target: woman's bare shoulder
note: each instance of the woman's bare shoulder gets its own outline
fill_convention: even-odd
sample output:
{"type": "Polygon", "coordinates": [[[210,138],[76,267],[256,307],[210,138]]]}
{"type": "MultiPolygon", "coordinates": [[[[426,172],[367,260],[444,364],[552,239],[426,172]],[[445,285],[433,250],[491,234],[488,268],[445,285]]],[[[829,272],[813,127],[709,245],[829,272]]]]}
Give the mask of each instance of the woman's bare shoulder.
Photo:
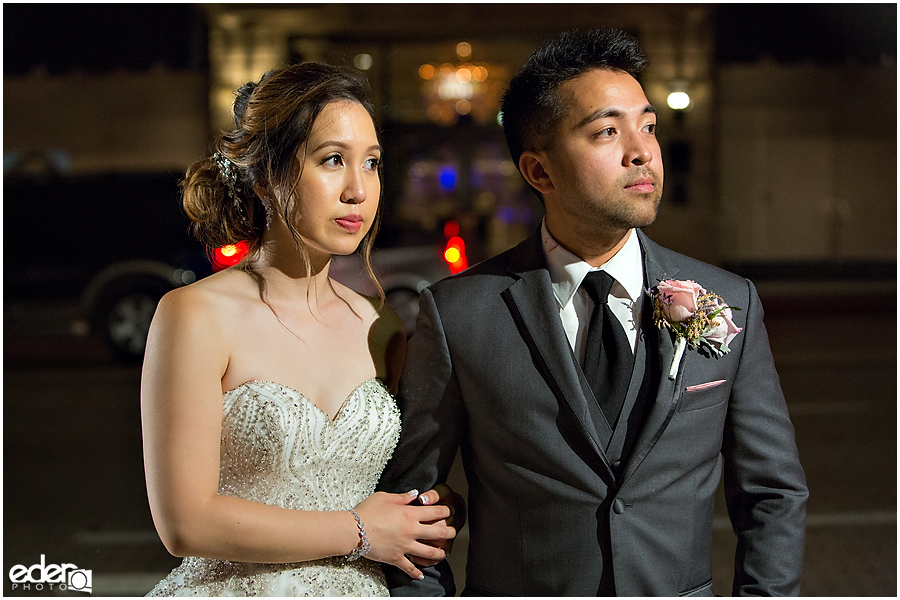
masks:
{"type": "Polygon", "coordinates": [[[351,309],[365,321],[370,324],[378,317],[377,305],[373,302],[377,300],[364,295],[333,279],[329,279],[330,284],[340,299],[347,303],[351,309]]]}
{"type": "Polygon", "coordinates": [[[399,379],[406,356],[406,350],[407,334],[404,322],[394,310],[389,305],[384,304],[379,312],[379,317],[373,327],[373,337],[379,340],[379,346],[383,348],[384,364],[386,371],[385,379],[391,392],[397,394],[399,386],[399,379]]]}
{"type": "Polygon", "coordinates": [[[381,301],[376,297],[372,297],[361,294],[333,280],[332,283],[339,296],[349,303],[351,307],[362,319],[376,341],[379,339],[388,340],[398,333],[405,332],[405,326],[402,320],[390,305],[381,301]]]}
{"type": "Polygon", "coordinates": [[[404,324],[402,320],[392,307],[386,303],[380,302],[378,298],[364,295],[355,291],[336,281],[332,280],[332,284],[340,296],[348,302],[351,306],[368,324],[389,337],[396,332],[404,330],[404,324]]]}
{"type": "Polygon", "coordinates": [[[389,304],[380,302],[378,298],[365,296],[342,286],[339,292],[350,302],[354,309],[363,319],[378,374],[387,384],[392,393],[396,393],[400,374],[405,357],[406,345],[406,332],[404,322],[389,304]],[[345,294],[342,290],[347,290],[350,294],[345,294]]]}
{"type": "MultiPolygon", "coordinates": [[[[405,335],[405,325],[402,319],[390,305],[385,302],[378,312],[378,329],[388,338],[401,333],[405,335]]],[[[377,309],[377,298],[372,298],[373,307],[377,309]]]]}
{"type": "Polygon", "coordinates": [[[170,291],[161,299],[156,315],[169,315],[176,318],[189,318],[208,323],[227,319],[240,312],[242,305],[253,300],[252,281],[246,274],[229,268],[188,285],[170,291]]]}

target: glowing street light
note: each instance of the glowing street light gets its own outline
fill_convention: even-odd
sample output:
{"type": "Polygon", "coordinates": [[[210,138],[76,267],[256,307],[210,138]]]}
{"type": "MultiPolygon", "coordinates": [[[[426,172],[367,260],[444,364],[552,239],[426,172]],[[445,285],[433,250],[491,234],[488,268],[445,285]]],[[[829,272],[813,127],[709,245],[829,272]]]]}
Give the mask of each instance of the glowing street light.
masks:
{"type": "Polygon", "coordinates": [[[674,110],[685,110],[691,105],[691,99],[689,93],[689,83],[685,80],[677,80],[670,83],[670,92],[667,98],[667,103],[670,108],[674,110]]]}
{"type": "Polygon", "coordinates": [[[685,110],[690,104],[690,96],[685,92],[671,92],[667,98],[667,103],[669,107],[675,110],[685,110]]]}

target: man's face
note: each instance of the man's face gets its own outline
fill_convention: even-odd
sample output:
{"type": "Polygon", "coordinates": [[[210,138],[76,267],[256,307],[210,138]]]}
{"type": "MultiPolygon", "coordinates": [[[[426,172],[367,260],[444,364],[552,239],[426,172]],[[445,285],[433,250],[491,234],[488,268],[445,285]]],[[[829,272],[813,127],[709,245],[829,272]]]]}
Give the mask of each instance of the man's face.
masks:
{"type": "Polygon", "coordinates": [[[548,224],[554,222],[560,230],[565,228],[615,230],[622,230],[649,225],[655,220],[662,192],[663,170],[659,144],[655,135],[656,115],[638,82],[626,72],[596,69],[564,83],[560,88],[560,96],[567,105],[566,114],[554,135],[550,149],[545,152],[543,165],[552,183],[552,190],[545,195],[548,224]]]}

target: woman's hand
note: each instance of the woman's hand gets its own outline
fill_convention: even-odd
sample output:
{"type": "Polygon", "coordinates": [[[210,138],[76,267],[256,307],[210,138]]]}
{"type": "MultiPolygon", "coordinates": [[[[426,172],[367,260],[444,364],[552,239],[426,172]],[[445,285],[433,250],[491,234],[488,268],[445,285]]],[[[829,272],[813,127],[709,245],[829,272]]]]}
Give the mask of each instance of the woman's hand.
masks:
{"type": "Polygon", "coordinates": [[[450,507],[445,505],[425,506],[413,506],[409,505],[419,496],[414,490],[406,494],[392,494],[377,492],[359,504],[355,509],[363,522],[371,548],[366,557],[372,560],[395,565],[413,578],[422,579],[423,575],[406,555],[415,556],[435,564],[445,557],[445,550],[428,544],[455,538],[456,530],[445,523],[452,513],[450,507]]]}
{"type": "MultiPolygon", "coordinates": [[[[455,533],[454,537],[427,542],[427,544],[443,550],[446,556],[451,550],[455,536],[464,527],[466,520],[466,507],[464,499],[445,484],[437,484],[433,489],[419,495],[419,502],[424,505],[444,505],[450,508],[450,517],[441,522],[454,529],[455,533]]],[[[437,564],[441,560],[433,560],[422,556],[410,555],[410,560],[418,565],[427,567],[437,564]]]]}

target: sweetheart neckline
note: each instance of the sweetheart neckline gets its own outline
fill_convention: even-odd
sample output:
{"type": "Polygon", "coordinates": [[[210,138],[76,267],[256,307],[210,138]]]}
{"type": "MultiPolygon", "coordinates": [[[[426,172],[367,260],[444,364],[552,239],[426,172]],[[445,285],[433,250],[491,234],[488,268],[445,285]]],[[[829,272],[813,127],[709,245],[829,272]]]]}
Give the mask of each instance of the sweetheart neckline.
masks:
{"type": "Polygon", "coordinates": [[[388,387],[381,379],[376,376],[365,380],[352,389],[351,391],[343,401],[334,416],[332,417],[312,400],[302,392],[291,386],[272,380],[261,380],[257,379],[246,381],[223,393],[224,397],[244,387],[254,384],[268,384],[278,386],[290,391],[298,397],[304,400],[315,409],[324,415],[331,423],[335,423],[342,413],[344,408],[349,400],[354,397],[358,390],[364,386],[374,381],[380,383],[382,388],[390,394],[388,387]]]}

